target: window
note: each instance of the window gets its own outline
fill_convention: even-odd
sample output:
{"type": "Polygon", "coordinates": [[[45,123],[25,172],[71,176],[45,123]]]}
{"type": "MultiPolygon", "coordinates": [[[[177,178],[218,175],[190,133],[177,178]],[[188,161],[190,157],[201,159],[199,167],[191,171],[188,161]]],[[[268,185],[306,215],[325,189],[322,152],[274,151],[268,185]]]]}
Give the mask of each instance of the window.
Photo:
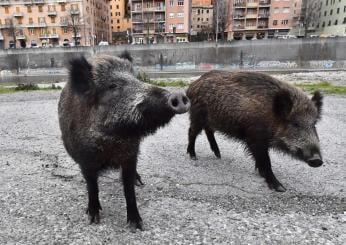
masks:
{"type": "Polygon", "coordinates": [[[333,9],[330,10],[330,15],[334,14],[333,13],[333,9]]]}
{"type": "Polygon", "coordinates": [[[68,27],[64,27],[63,30],[63,31],[65,34],[68,33],[68,27]]]}
{"type": "Polygon", "coordinates": [[[119,9],[119,5],[116,5],[116,9],[119,9]]]}
{"type": "Polygon", "coordinates": [[[325,17],[327,15],[327,11],[325,11],[324,14],[325,17]]]}
{"type": "Polygon", "coordinates": [[[16,12],[19,13],[20,12],[20,8],[18,7],[16,7],[16,12]]]}
{"type": "Polygon", "coordinates": [[[19,18],[18,20],[18,24],[22,24],[22,18],[19,18]]]}
{"type": "Polygon", "coordinates": [[[328,26],[331,26],[331,21],[329,19],[328,26]]]}
{"type": "Polygon", "coordinates": [[[339,14],[340,10],[340,8],[337,8],[337,14],[339,14]]]}
{"type": "Polygon", "coordinates": [[[64,12],[65,10],[65,4],[61,4],[61,11],[64,12]]]}
{"type": "Polygon", "coordinates": [[[184,13],[182,12],[178,13],[177,12],[177,17],[184,17],[184,13]]]}
{"type": "Polygon", "coordinates": [[[206,13],[209,13],[209,10],[206,10],[206,13]]]}
{"type": "Polygon", "coordinates": [[[43,6],[41,4],[39,7],[38,5],[39,11],[39,12],[43,12],[43,6]]]}
{"type": "Polygon", "coordinates": [[[55,23],[55,17],[52,17],[51,19],[51,23],[55,23]]]}
{"type": "Polygon", "coordinates": [[[325,27],[325,22],[323,22],[322,25],[322,27],[325,27]]]}
{"type": "Polygon", "coordinates": [[[184,24],[180,23],[178,24],[177,25],[177,29],[182,30],[184,29],[184,24]]]}
{"type": "Polygon", "coordinates": [[[326,6],[328,6],[328,0],[326,0],[326,6]]]}
{"type": "Polygon", "coordinates": [[[119,18],[117,21],[118,25],[120,22],[119,18]]]}
{"type": "Polygon", "coordinates": [[[283,9],[283,13],[290,13],[290,8],[288,7],[284,7],[283,9]]]}
{"type": "Polygon", "coordinates": [[[52,34],[56,34],[56,28],[53,28],[52,30],[52,34]]]}
{"type": "Polygon", "coordinates": [[[273,20],[273,25],[277,25],[277,20],[273,20]]]}
{"type": "Polygon", "coordinates": [[[338,25],[338,20],[336,19],[334,23],[334,25],[338,25]]]}
{"type": "Polygon", "coordinates": [[[174,13],[169,13],[169,18],[174,18],[174,13]]]}
{"type": "Polygon", "coordinates": [[[33,24],[33,18],[31,17],[29,17],[29,24],[33,24]]]}
{"type": "Polygon", "coordinates": [[[55,6],[53,5],[48,5],[48,11],[51,12],[55,11],[55,6]]]}
{"type": "Polygon", "coordinates": [[[6,6],[5,9],[5,13],[8,14],[9,12],[9,7],[6,6]]]}
{"type": "Polygon", "coordinates": [[[287,25],[288,24],[288,20],[282,20],[281,23],[283,25],[287,25]]]}
{"type": "Polygon", "coordinates": [[[32,12],[32,10],[31,6],[27,6],[27,12],[30,13],[32,12]]]}
{"type": "Polygon", "coordinates": [[[170,6],[174,6],[174,0],[170,0],[170,3],[169,1],[170,6]]]}
{"type": "Polygon", "coordinates": [[[39,17],[38,19],[39,23],[45,23],[45,18],[43,17],[39,17]]]}
{"type": "Polygon", "coordinates": [[[199,10],[198,8],[197,13],[200,14],[200,9],[199,10]]]}
{"type": "Polygon", "coordinates": [[[346,24],[346,17],[344,17],[343,24],[346,24]]]}
{"type": "Polygon", "coordinates": [[[274,13],[279,13],[279,9],[280,8],[276,7],[275,6],[274,13]]]}
{"type": "Polygon", "coordinates": [[[29,33],[32,35],[34,35],[34,28],[29,28],[29,33]]]}
{"type": "Polygon", "coordinates": [[[178,6],[183,6],[184,4],[184,0],[178,0],[178,6]]]}

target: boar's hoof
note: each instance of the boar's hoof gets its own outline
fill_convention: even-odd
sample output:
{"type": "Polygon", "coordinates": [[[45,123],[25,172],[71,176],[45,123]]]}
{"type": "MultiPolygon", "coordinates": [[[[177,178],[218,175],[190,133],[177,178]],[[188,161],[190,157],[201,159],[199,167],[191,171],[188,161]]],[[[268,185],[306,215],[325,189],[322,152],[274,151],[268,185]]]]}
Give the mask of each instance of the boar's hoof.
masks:
{"type": "Polygon", "coordinates": [[[139,187],[144,186],[144,184],[141,179],[141,177],[137,172],[136,175],[135,185],[139,187]]]}
{"type": "Polygon", "coordinates": [[[274,183],[268,183],[269,188],[272,189],[273,189],[277,192],[285,192],[286,190],[286,189],[281,183],[277,182],[272,182],[274,183]]]}
{"type": "Polygon", "coordinates": [[[143,223],[141,219],[140,221],[128,221],[128,222],[127,226],[132,233],[135,233],[137,229],[142,230],[140,231],[144,231],[143,227],[143,223]]]}
{"type": "Polygon", "coordinates": [[[220,152],[216,152],[215,155],[218,159],[221,159],[221,155],[220,152]]]}
{"type": "Polygon", "coordinates": [[[88,215],[89,216],[90,224],[94,224],[92,223],[98,224],[100,223],[100,219],[99,210],[103,210],[102,209],[101,207],[95,209],[91,209],[89,206],[86,211],[86,212],[88,215]]]}

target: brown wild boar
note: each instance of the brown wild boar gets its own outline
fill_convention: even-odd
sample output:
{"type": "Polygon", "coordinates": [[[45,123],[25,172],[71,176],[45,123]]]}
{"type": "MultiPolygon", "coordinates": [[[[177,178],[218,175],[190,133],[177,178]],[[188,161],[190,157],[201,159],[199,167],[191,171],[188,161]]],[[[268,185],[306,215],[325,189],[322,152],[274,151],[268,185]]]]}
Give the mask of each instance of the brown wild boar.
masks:
{"type": "Polygon", "coordinates": [[[142,221],[137,208],[134,184],[136,177],[139,182],[140,178],[136,171],[137,159],[140,143],[145,136],[153,133],[159,128],[168,123],[174,115],[187,112],[190,106],[188,98],[183,93],[173,93],[158,87],[143,83],[134,76],[131,57],[127,52],[120,57],[103,56],[95,57],[88,62],[84,57],[75,58],[70,61],[69,74],[69,80],[62,92],[59,103],[59,120],[64,146],[71,157],[79,164],[82,173],[87,183],[89,201],[87,210],[91,223],[98,223],[100,219],[99,212],[101,208],[98,195],[98,177],[101,172],[108,169],[115,169],[121,167],[127,210],[127,218],[131,230],[142,229],[142,221]]]}
{"type": "Polygon", "coordinates": [[[296,158],[306,162],[313,167],[318,167],[323,164],[318,136],[315,125],[321,117],[322,101],[322,96],[319,92],[315,92],[311,99],[299,89],[289,84],[280,81],[268,75],[252,72],[238,72],[212,71],[203,75],[189,86],[187,94],[191,102],[190,115],[190,126],[188,136],[189,141],[187,151],[192,159],[196,159],[195,142],[197,135],[204,129],[212,150],[219,159],[220,152],[213,133],[218,131],[228,136],[239,140],[244,143],[248,151],[254,158],[256,167],[259,171],[260,175],[264,177],[269,187],[281,192],[286,190],[273,174],[268,150],[272,148],[287,153],[296,158]]]}

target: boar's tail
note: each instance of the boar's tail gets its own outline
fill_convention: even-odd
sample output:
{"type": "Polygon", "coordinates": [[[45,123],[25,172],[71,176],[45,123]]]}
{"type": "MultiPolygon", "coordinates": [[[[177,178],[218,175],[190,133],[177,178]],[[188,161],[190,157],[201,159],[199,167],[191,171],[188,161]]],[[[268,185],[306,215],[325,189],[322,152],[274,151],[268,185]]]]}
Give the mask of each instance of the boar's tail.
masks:
{"type": "Polygon", "coordinates": [[[84,56],[80,56],[82,57],[77,57],[70,60],[69,63],[69,76],[71,84],[71,86],[74,91],[82,93],[87,91],[90,87],[92,79],[92,65],[86,60],[84,56]]]}
{"type": "Polygon", "coordinates": [[[122,52],[119,57],[123,59],[126,59],[132,63],[133,62],[133,58],[129,52],[130,51],[126,50],[122,52]]]}

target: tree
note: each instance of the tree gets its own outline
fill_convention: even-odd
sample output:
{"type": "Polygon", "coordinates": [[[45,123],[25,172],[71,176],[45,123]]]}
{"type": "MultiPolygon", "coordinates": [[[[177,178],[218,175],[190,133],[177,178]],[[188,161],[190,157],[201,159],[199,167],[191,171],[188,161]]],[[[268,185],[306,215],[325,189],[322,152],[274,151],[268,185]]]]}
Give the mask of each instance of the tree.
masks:
{"type": "Polygon", "coordinates": [[[302,18],[301,23],[303,24],[304,30],[305,31],[304,36],[307,37],[309,32],[319,21],[321,14],[322,1],[320,0],[303,0],[302,5],[302,18]]]}
{"type": "Polygon", "coordinates": [[[83,26],[81,16],[80,18],[79,10],[71,7],[68,12],[69,13],[65,20],[67,27],[73,34],[73,38],[75,46],[78,46],[80,37],[77,36],[81,33],[81,31],[83,26]]]}
{"type": "Polygon", "coordinates": [[[14,43],[14,48],[16,48],[16,44],[17,42],[16,37],[18,30],[15,25],[14,22],[13,18],[9,18],[11,17],[5,19],[5,24],[6,28],[5,30],[8,36],[12,37],[12,39],[14,43]]]}
{"type": "Polygon", "coordinates": [[[231,16],[231,14],[229,10],[229,4],[232,4],[230,0],[215,0],[214,3],[214,20],[213,20],[215,35],[216,43],[218,39],[218,34],[221,33],[221,38],[223,41],[225,37],[224,32],[228,29],[228,25],[232,22],[228,20],[231,16]]]}

